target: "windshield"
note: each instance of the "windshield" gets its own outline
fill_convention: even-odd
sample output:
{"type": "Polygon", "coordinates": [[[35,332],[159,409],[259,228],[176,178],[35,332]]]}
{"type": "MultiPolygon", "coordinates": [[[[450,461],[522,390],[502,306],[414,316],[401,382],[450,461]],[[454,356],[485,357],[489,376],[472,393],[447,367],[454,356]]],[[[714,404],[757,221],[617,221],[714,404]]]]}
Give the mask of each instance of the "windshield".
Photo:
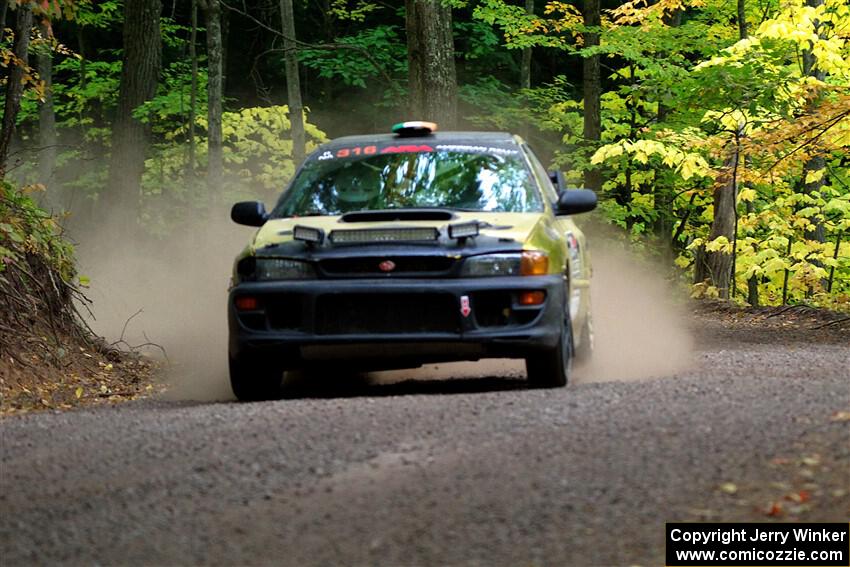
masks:
{"type": "Polygon", "coordinates": [[[314,158],[304,166],[288,191],[283,195],[272,213],[273,218],[315,215],[338,215],[356,211],[401,208],[424,208],[439,207],[494,212],[535,212],[543,210],[542,199],[518,150],[502,150],[500,155],[438,150],[426,152],[387,153],[347,159],[330,159],[314,158]]]}

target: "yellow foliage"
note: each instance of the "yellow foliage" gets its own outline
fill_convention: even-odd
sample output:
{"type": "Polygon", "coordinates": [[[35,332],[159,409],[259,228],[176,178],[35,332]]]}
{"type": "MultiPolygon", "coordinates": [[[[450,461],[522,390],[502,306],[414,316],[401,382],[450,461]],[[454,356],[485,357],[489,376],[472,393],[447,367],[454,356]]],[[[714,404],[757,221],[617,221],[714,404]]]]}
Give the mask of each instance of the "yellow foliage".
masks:
{"type": "Polygon", "coordinates": [[[727,237],[723,236],[719,236],[713,240],[706,243],[705,246],[705,250],[711,252],[720,252],[726,254],[731,254],[733,250],[733,244],[729,241],[727,237]]]}
{"type": "Polygon", "coordinates": [[[739,201],[744,202],[753,202],[758,194],[754,189],[746,188],[740,190],[738,196],[739,201]]]}
{"type": "Polygon", "coordinates": [[[705,158],[696,153],[687,153],[671,145],[654,140],[642,139],[634,141],[625,140],[612,144],[608,144],[599,148],[591,158],[591,164],[599,164],[607,160],[621,156],[625,154],[629,155],[636,161],[643,164],[648,163],[650,157],[655,156],[661,158],[662,164],[675,170],[685,181],[695,176],[707,176],[711,174],[711,169],[705,158]]]}

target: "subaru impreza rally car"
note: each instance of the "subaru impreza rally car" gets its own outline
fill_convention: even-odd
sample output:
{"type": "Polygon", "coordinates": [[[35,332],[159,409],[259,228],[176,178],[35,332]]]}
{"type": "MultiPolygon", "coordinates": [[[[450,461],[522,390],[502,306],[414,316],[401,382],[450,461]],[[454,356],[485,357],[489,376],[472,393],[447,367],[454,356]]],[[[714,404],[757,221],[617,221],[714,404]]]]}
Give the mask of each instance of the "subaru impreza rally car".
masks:
{"type": "Polygon", "coordinates": [[[235,222],[260,228],[236,260],[228,302],[230,379],[235,395],[242,400],[268,399],[279,394],[283,371],[332,364],[363,370],[414,367],[425,363],[496,358],[525,358],[529,383],[540,388],[566,385],[574,356],[588,356],[592,345],[589,287],[590,267],[585,238],[570,216],[596,207],[596,195],[590,190],[564,188],[561,175],[547,172],[520,136],[490,132],[438,132],[434,123],[408,122],[394,126],[393,134],[343,137],[322,145],[306,159],[270,213],[260,202],[237,202],[230,214],[235,222]]]}

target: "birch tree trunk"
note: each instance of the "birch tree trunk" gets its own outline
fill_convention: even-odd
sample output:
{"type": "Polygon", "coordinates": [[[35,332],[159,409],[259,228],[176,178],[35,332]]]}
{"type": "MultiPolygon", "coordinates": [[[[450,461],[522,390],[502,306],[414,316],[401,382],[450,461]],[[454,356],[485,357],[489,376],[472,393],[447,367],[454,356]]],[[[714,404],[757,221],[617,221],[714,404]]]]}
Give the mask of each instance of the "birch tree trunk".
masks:
{"type": "Polygon", "coordinates": [[[409,74],[410,119],[416,119],[436,121],[444,131],[454,129],[457,124],[457,85],[453,41],[451,8],[445,5],[439,0],[405,0],[409,74]]]}

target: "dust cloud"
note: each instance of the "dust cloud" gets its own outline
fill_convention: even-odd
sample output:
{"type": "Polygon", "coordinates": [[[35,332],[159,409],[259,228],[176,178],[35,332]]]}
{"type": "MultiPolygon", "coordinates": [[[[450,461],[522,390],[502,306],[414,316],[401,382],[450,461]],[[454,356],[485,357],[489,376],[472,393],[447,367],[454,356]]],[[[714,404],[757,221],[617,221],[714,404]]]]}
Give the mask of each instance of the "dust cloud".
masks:
{"type": "MultiPolygon", "coordinates": [[[[692,361],[693,339],[687,325],[687,316],[681,304],[682,299],[661,276],[662,270],[653,271],[652,266],[640,262],[631,254],[604,240],[592,243],[593,275],[591,293],[596,350],[590,363],[574,369],[573,383],[613,381],[630,381],[668,376],[688,367],[692,361]]],[[[488,359],[480,361],[427,365],[417,369],[373,373],[379,383],[393,383],[413,379],[437,380],[455,378],[490,377],[521,378],[525,376],[524,360],[488,359]]],[[[589,239],[593,240],[593,232],[589,231],[589,239]]]]}
{"type": "MultiPolygon", "coordinates": [[[[91,327],[110,342],[121,340],[123,346],[134,346],[146,356],[162,359],[161,346],[167,355],[163,380],[168,384],[166,396],[171,399],[211,401],[233,399],[227,373],[226,296],[233,258],[250,238],[253,230],[230,223],[228,211],[220,210],[212,220],[181,227],[181,234],[155,246],[120,242],[104,243],[95,238],[79,245],[81,273],[92,279],[87,294],[93,302],[91,327]]],[[[591,364],[575,369],[575,382],[636,380],[672,374],[689,364],[692,344],[685,317],[672,302],[670,286],[658,275],[622,251],[593,242],[594,275],[592,289],[596,350],[591,364]]],[[[370,373],[368,382],[384,384],[408,380],[437,380],[455,378],[491,377],[524,378],[525,372],[522,360],[496,360],[430,365],[415,369],[370,373]]]]}
{"type": "Polygon", "coordinates": [[[692,361],[693,339],[687,324],[688,319],[683,306],[683,299],[661,275],[664,271],[639,262],[630,254],[604,242],[592,243],[593,276],[591,290],[595,343],[593,359],[587,367],[577,369],[576,380],[582,382],[637,380],[671,375],[687,367],[692,361]]]}
{"type": "Polygon", "coordinates": [[[97,236],[83,239],[78,248],[80,272],[91,279],[91,286],[86,295],[93,301],[91,327],[109,342],[122,340],[121,347],[134,347],[145,356],[161,359],[166,356],[163,379],[168,385],[166,396],[172,399],[211,401],[233,399],[227,372],[227,333],[226,300],[233,259],[249,240],[253,229],[237,226],[229,220],[229,210],[220,210],[211,219],[180,226],[180,234],[157,244],[140,245],[132,242],[102,242],[97,236]]]}

